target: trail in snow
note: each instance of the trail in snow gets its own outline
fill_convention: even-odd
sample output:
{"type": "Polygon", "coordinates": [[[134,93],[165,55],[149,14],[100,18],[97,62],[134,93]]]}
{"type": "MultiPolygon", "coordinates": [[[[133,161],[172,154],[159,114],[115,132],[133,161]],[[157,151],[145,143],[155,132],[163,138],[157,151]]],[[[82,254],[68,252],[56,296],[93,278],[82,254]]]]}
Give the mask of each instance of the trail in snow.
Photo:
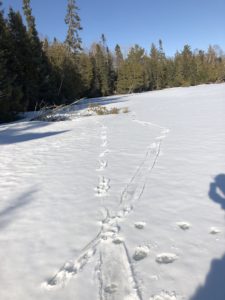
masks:
{"type": "Polygon", "coordinates": [[[127,250],[125,242],[118,243],[113,243],[113,240],[109,240],[105,241],[103,240],[100,245],[100,265],[99,272],[100,290],[99,292],[101,300],[121,300],[123,299],[138,300],[142,299],[141,293],[139,289],[136,277],[132,265],[131,259],[127,250]]]}
{"type": "MultiPolygon", "coordinates": [[[[51,278],[47,282],[43,283],[43,287],[47,289],[58,288],[65,286],[71,278],[77,275],[92,258],[97,253],[99,257],[98,277],[99,281],[99,296],[100,300],[142,300],[142,296],[133,267],[132,260],[130,256],[125,242],[120,235],[120,222],[124,221],[127,216],[134,210],[135,206],[140,199],[144,191],[148,175],[153,169],[159,156],[162,141],[166,136],[169,130],[156,124],[140,121],[135,118],[132,120],[144,126],[159,127],[161,135],[154,140],[156,141],[148,147],[143,160],[132,177],[120,196],[120,201],[116,215],[111,215],[109,210],[105,208],[106,212],[106,216],[102,223],[100,231],[96,237],[82,250],[78,258],[73,261],[66,262],[62,268],[51,278]]],[[[106,148],[108,144],[107,127],[101,123],[101,132],[100,137],[103,150],[99,155],[100,159],[99,161],[100,165],[97,171],[103,173],[108,165],[108,160],[105,158],[110,149],[106,148]]],[[[95,195],[104,198],[107,194],[110,188],[110,179],[102,175],[99,178],[99,182],[95,190],[95,195]]],[[[137,247],[132,258],[137,261],[143,259],[148,255],[149,250],[147,246],[137,247]]],[[[174,257],[167,255],[163,255],[155,259],[160,263],[168,263],[171,257],[171,263],[174,257]]],[[[140,224],[144,226],[134,225],[138,228],[142,228],[146,225],[140,224]]]]}

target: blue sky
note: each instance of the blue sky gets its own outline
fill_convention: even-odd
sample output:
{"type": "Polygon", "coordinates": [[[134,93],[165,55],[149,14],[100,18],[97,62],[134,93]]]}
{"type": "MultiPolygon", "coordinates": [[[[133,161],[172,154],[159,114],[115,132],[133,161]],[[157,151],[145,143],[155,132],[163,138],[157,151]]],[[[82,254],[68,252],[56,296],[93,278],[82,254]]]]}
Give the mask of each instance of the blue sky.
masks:
{"type": "MultiPolygon", "coordinates": [[[[94,41],[98,41],[103,32],[107,38],[107,43],[112,49],[118,42],[124,51],[136,43],[143,47],[149,52],[151,42],[158,43],[158,39],[162,39],[165,51],[167,55],[173,55],[177,50],[181,50],[184,44],[189,44],[192,48],[207,49],[209,44],[216,44],[221,46],[225,51],[225,0],[110,0],[77,0],[77,4],[80,9],[80,16],[82,20],[83,31],[81,33],[83,44],[88,47],[94,41]]],[[[31,0],[34,15],[36,19],[37,28],[41,36],[47,36],[52,40],[54,36],[61,40],[65,40],[66,28],[64,21],[67,0],[31,0]]],[[[15,9],[21,10],[22,4],[22,0],[3,0],[3,7],[7,10],[10,5],[15,9]]]]}

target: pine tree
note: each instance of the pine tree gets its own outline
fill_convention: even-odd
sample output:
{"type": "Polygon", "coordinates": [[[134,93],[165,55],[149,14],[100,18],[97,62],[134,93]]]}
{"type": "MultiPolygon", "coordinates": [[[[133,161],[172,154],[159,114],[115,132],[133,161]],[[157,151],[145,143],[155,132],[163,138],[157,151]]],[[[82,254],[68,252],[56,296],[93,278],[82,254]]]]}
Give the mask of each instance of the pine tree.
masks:
{"type": "Polygon", "coordinates": [[[38,33],[36,29],[35,19],[32,14],[31,3],[30,5],[30,0],[23,0],[23,8],[24,14],[26,18],[30,43],[31,62],[29,65],[30,76],[31,80],[30,85],[30,94],[29,109],[32,110],[41,102],[48,102],[52,95],[51,82],[52,80],[51,75],[51,69],[46,56],[42,48],[42,44],[38,36],[38,33]]]}
{"type": "Polygon", "coordinates": [[[151,89],[154,90],[159,88],[158,68],[158,51],[155,45],[155,44],[152,43],[150,52],[151,66],[151,89]]]}
{"type": "Polygon", "coordinates": [[[204,51],[200,50],[198,51],[196,51],[194,55],[194,59],[196,64],[196,84],[198,84],[202,83],[207,82],[207,70],[205,60],[205,55],[204,51]]]}
{"type": "Polygon", "coordinates": [[[126,93],[139,92],[145,89],[145,74],[144,70],[145,56],[145,50],[137,45],[136,45],[130,49],[127,59],[124,62],[118,72],[117,91],[119,93],[126,93]]]}
{"type": "Polygon", "coordinates": [[[192,80],[191,81],[192,73],[192,54],[191,47],[189,45],[185,45],[181,54],[182,56],[182,73],[184,82],[183,85],[190,85],[192,80]]]}
{"type": "Polygon", "coordinates": [[[30,1],[32,0],[23,0],[23,6],[24,16],[25,14],[28,29],[28,33],[32,39],[33,39],[37,42],[37,46],[39,46],[39,42],[38,33],[36,29],[35,20],[35,19],[32,14],[31,4],[30,1]]]}
{"type": "MultiPolygon", "coordinates": [[[[17,95],[21,95],[20,103],[17,103],[17,111],[26,111],[29,103],[30,91],[30,70],[29,70],[31,62],[31,58],[30,45],[29,38],[27,34],[26,28],[23,24],[22,18],[19,12],[16,12],[11,9],[10,8],[8,16],[8,28],[11,41],[10,48],[11,53],[13,53],[13,57],[8,66],[11,73],[15,74],[13,82],[13,94],[17,95]]],[[[15,109],[15,103],[14,106],[15,109]]]]}
{"type": "Polygon", "coordinates": [[[117,71],[121,66],[123,62],[124,61],[122,52],[120,46],[117,44],[115,48],[115,67],[117,71]]]}
{"type": "Polygon", "coordinates": [[[101,94],[104,96],[108,95],[109,93],[109,87],[108,76],[108,72],[106,60],[105,53],[103,48],[100,44],[96,44],[96,53],[95,57],[97,70],[98,76],[99,77],[101,94]]]}
{"type": "Polygon", "coordinates": [[[1,114],[4,113],[4,119],[11,119],[19,112],[27,110],[28,100],[27,90],[29,86],[29,78],[27,70],[29,55],[29,47],[28,38],[25,26],[23,24],[21,15],[17,12],[14,12],[10,7],[8,18],[7,27],[2,16],[2,12],[0,15],[1,30],[0,55],[1,83],[0,90],[2,91],[3,109],[1,105],[1,114]]]}
{"type": "Polygon", "coordinates": [[[83,52],[79,56],[79,68],[80,68],[79,72],[81,76],[82,93],[81,94],[82,96],[86,96],[90,95],[91,91],[91,87],[93,80],[93,65],[91,59],[91,57],[87,54],[83,52]]]}
{"type": "Polygon", "coordinates": [[[67,11],[66,17],[65,18],[65,22],[67,26],[68,24],[68,29],[66,38],[65,42],[66,44],[69,48],[72,53],[79,53],[82,49],[81,45],[82,41],[79,35],[79,31],[81,31],[82,30],[80,17],[79,16],[77,12],[79,8],[76,5],[76,1],[74,0],[68,0],[67,11]]]}
{"type": "Polygon", "coordinates": [[[11,100],[12,90],[12,78],[10,78],[9,70],[8,69],[8,63],[10,58],[9,45],[9,38],[7,30],[6,22],[3,16],[3,11],[1,10],[1,6],[2,4],[0,0],[0,123],[11,119],[11,114],[12,114],[11,110],[12,106],[11,100]]]}
{"type": "Polygon", "coordinates": [[[94,96],[101,96],[99,95],[106,96],[112,94],[114,90],[115,74],[113,64],[113,57],[106,44],[106,39],[104,35],[103,36],[102,34],[100,43],[96,43],[92,45],[91,54],[91,59],[93,67],[93,73],[94,77],[92,82],[91,95],[94,96]]]}
{"type": "Polygon", "coordinates": [[[114,68],[113,61],[113,56],[108,47],[106,49],[107,62],[108,76],[109,92],[108,94],[112,94],[114,92],[115,88],[116,73],[114,68]]]}
{"type": "Polygon", "coordinates": [[[158,75],[157,76],[158,80],[157,85],[157,89],[161,89],[166,87],[167,85],[167,72],[166,57],[163,48],[162,40],[159,40],[158,58],[157,71],[158,75]]]}
{"type": "Polygon", "coordinates": [[[76,61],[66,45],[60,42],[54,41],[52,45],[49,45],[47,53],[48,58],[54,71],[54,76],[57,92],[58,103],[68,103],[73,101],[82,94],[82,83],[80,79],[80,74],[78,73],[76,61]]]}
{"type": "Polygon", "coordinates": [[[167,68],[167,85],[168,87],[172,87],[175,86],[176,69],[175,66],[174,59],[172,58],[167,58],[166,62],[167,68]]]}
{"type": "Polygon", "coordinates": [[[120,46],[118,44],[115,46],[114,55],[114,70],[115,68],[114,75],[115,73],[114,82],[114,89],[116,89],[118,85],[118,80],[120,69],[122,66],[124,62],[124,60],[122,52],[120,46]]]}

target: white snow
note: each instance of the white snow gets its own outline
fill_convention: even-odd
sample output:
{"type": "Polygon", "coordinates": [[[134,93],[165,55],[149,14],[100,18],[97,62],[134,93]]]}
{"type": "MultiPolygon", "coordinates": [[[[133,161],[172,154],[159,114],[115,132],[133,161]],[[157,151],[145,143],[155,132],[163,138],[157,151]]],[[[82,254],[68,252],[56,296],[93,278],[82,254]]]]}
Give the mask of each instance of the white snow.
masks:
{"type": "Polygon", "coordinates": [[[173,262],[178,258],[176,254],[170,253],[160,253],[162,254],[158,254],[156,258],[156,262],[162,264],[168,264],[173,262]]]}
{"type": "Polygon", "coordinates": [[[177,300],[176,294],[172,292],[173,293],[162,291],[160,294],[152,296],[149,300],[177,300]]]}
{"type": "Polygon", "coordinates": [[[225,83],[185,88],[176,88],[145,93],[94,99],[110,107],[128,107],[131,113],[105,116],[89,116],[85,104],[77,111],[65,111],[70,120],[55,123],[22,121],[0,126],[0,300],[98,300],[225,300],[225,237],[224,233],[225,185],[225,83]]]}
{"type": "Polygon", "coordinates": [[[221,230],[217,228],[213,227],[210,228],[210,233],[213,234],[217,234],[221,232],[221,230]]]}
{"type": "Polygon", "coordinates": [[[136,261],[138,261],[144,259],[149,253],[149,248],[146,246],[138,246],[138,248],[137,246],[133,255],[133,259],[136,261]]]}
{"type": "Polygon", "coordinates": [[[191,224],[187,222],[177,222],[177,224],[176,222],[177,226],[184,230],[188,230],[191,226],[191,224]]]}
{"type": "Polygon", "coordinates": [[[141,222],[137,222],[133,225],[138,229],[145,229],[143,228],[147,225],[145,224],[147,223],[143,222],[139,221],[141,222]]]}

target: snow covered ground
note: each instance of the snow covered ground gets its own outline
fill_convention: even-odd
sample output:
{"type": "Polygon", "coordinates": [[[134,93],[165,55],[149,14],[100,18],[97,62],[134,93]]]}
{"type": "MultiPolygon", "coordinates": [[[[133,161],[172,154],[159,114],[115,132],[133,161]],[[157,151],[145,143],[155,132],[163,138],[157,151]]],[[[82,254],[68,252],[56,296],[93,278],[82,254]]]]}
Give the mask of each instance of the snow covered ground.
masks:
{"type": "Polygon", "coordinates": [[[130,112],[126,114],[84,117],[77,117],[74,113],[72,121],[50,123],[44,122],[19,122],[0,126],[0,300],[7,300],[155,300],[225,300],[225,88],[225,84],[183,88],[176,88],[133,95],[109,97],[103,100],[110,107],[128,107],[130,112]]]}

